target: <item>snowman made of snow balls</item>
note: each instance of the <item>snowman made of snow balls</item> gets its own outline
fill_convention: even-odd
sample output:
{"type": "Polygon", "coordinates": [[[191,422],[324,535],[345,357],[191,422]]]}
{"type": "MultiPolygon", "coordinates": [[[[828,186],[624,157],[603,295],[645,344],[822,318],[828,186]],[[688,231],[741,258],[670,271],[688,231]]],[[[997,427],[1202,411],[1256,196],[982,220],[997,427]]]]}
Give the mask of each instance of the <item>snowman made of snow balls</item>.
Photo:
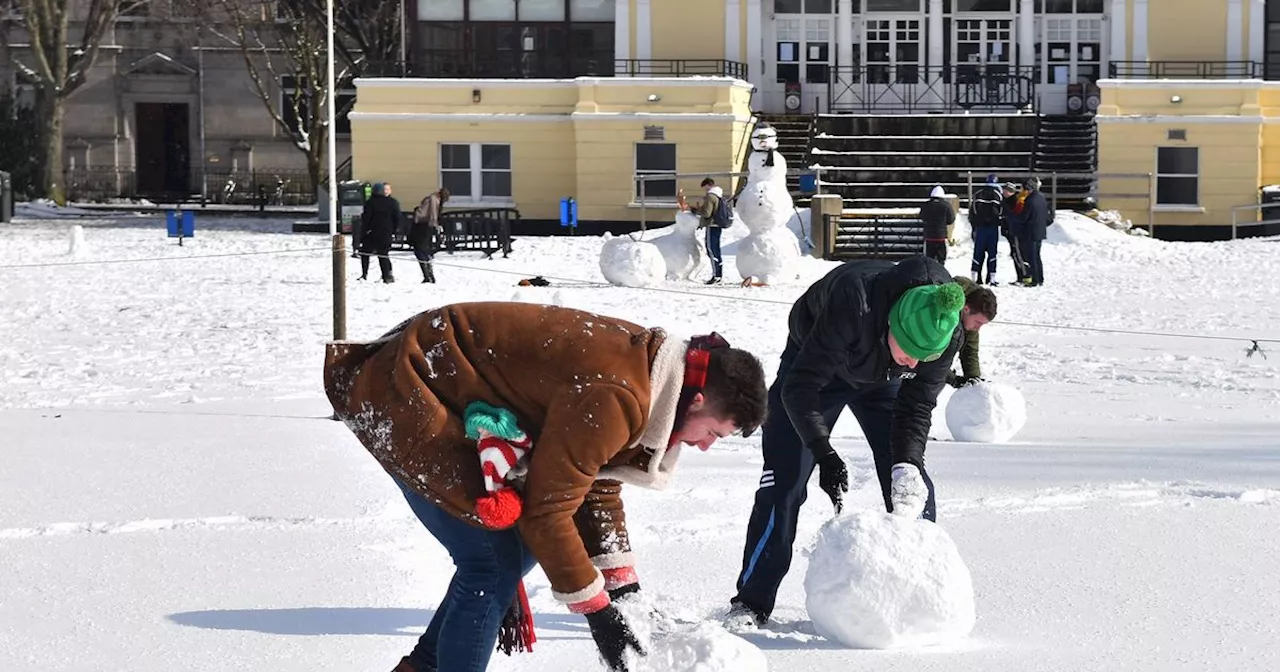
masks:
{"type": "Polygon", "coordinates": [[[753,151],[749,158],[747,182],[737,200],[737,213],[750,233],[737,244],[736,266],[743,279],[743,286],[762,286],[793,279],[797,276],[796,268],[801,255],[798,238],[787,226],[795,211],[793,201],[787,187],[787,165],[785,157],[777,151],[778,143],[776,129],[761,123],[750,138],[753,151]]]}

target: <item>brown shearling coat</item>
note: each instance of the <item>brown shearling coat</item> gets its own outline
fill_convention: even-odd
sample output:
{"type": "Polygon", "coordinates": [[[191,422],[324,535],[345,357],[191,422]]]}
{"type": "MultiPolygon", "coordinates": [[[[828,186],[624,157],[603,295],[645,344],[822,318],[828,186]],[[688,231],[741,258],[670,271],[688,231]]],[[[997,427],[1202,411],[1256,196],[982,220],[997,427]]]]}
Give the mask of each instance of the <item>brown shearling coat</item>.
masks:
{"type": "Polygon", "coordinates": [[[684,371],[685,341],[621,320],[556,306],[492,302],[456,304],[421,313],[371,343],[334,342],[327,349],[324,373],[326,392],[336,413],[390,474],[451,514],[479,526],[474,501],[485,493],[476,442],[465,437],[462,414],[469,402],[480,401],[513,411],[534,447],[515,469],[525,509],[516,526],[544,570],[558,599],[568,604],[593,597],[604,585],[599,570],[632,565],[620,492],[622,481],[660,490],[669,483],[680,446],[669,447],[684,371]]]}

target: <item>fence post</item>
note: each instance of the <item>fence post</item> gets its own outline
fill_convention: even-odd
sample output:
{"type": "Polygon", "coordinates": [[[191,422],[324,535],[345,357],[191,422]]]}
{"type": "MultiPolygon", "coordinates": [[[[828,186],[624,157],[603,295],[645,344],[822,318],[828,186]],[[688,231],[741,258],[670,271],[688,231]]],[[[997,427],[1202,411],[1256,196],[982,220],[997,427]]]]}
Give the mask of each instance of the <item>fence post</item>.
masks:
{"type": "Polygon", "coordinates": [[[967,183],[968,201],[972,210],[974,197],[973,182],[973,171],[967,171],[967,183]]]}
{"type": "Polygon", "coordinates": [[[638,176],[640,193],[639,192],[641,215],[641,232],[643,238],[643,234],[647,229],[646,191],[646,184],[645,175],[638,176]]]}
{"type": "Polygon", "coordinates": [[[1051,175],[1051,212],[1056,212],[1058,208],[1057,196],[1058,174],[1055,170],[1051,175]]]}
{"type": "Polygon", "coordinates": [[[1234,206],[1231,210],[1232,217],[1231,232],[1231,239],[1236,241],[1237,237],[1237,210],[1234,206]]]}
{"type": "Polygon", "coordinates": [[[1148,230],[1150,237],[1154,239],[1154,228],[1155,224],[1154,220],[1156,200],[1156,181],[1154,177],[1154,173],[1148,173],[1148,230]]]}

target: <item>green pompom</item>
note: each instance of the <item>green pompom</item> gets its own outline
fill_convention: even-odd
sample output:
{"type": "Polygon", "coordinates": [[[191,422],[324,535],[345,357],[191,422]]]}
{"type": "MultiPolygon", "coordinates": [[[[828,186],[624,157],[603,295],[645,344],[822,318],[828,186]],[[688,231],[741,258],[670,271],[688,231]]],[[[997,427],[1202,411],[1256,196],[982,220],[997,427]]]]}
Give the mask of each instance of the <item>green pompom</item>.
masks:
{"type": "Polygon", "coordinates": [[[525,436],[519,428],[517,419],[514,414],[507,410],[495,407],[480,401],[474,401],[467,406],[464,415],[464,421],[467,437],[474,439],[479,439],[481,430],[497,437],[509,440],[517,440],[525,436]]]}
{"type": "Polygon", "coordinates": [[[959,283],[951,282],[941,286],[936,296],[936,300],[940,309],[945,312],[959,312],[965,304],[965,294],[959,283]]]}

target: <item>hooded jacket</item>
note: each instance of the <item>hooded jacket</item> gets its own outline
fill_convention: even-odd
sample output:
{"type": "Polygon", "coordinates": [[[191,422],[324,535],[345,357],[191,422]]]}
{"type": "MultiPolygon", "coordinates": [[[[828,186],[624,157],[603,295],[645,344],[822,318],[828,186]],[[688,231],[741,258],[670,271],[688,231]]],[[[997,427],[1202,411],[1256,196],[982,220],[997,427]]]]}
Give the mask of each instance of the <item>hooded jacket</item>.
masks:
{"type": "Polygon", "coordinates": [[[924,234],[927,241],[944,241],[948,238],[947,229],[955,223],[955,213],[945,198],[945,190],[940,186],[936,186],[931,193],[930,198],[920,209],[920,217],[924,226],[924,234]]]}
{"type": "Polygon", "coordinates": [[[891,422],[891,449],[894,463],[909,462],[922,468],[932,413],[962,340],[962,327],[958,325],[944,354],[935,362],[921,362],[912,372],[894,362],[888,346],[888,318],[892,305],[910,288],[927,284],[946,284],[954,280],[943,265],[925,256],[914,256],[897,263],[875,260],[845,262],[812,285],[794,305],[789,317],[789,346],[795,353],[782,390],[783,405],[805,445],[831,434],[823,415],[820,393],[837,376],[856,390],[902,380],[891,422]]]}
{"type": "Polygon", "coordinates": [[[695,212],[698,216],[700,220],[700,227],[714,227],[719,228],[714,219],[714,214],[720,202],[724,197],[723,189],[719,186],[712,186],[707,192],[699,206],[695,212]]]}

